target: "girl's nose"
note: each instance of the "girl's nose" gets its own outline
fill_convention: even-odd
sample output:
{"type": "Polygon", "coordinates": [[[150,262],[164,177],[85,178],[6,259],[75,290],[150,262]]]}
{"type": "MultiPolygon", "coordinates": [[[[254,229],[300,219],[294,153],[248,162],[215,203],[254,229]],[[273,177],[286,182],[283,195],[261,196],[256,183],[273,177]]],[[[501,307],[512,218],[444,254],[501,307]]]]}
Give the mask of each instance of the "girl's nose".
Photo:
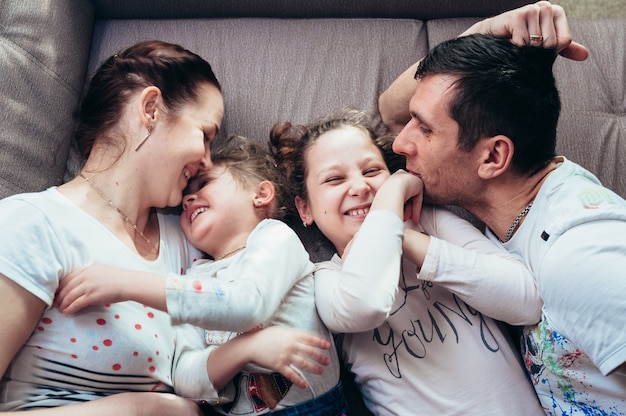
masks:
{"type": "Polygon", "coordinates": [[[190,204],[195,200],[196,196],[193,194],[190,194],[183,196],[182,206],[184,211],[187,211],[189,207],[190,204]]]}
{"type": "Polygon", "coordinates": [[[365,178],[357,178],[359,179],[355,179],[351,182],[350,189],[350,194],[359,196],[364,194],[370,191],[371,188],[369,184],[365,178]]]}

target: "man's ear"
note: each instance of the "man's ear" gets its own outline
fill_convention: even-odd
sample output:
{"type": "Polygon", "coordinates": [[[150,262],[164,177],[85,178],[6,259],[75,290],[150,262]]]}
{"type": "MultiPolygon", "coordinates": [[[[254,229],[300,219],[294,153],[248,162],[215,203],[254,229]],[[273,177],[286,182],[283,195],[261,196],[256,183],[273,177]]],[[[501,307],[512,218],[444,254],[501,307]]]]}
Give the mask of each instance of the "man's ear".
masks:
{"type": "Polygon", "coordinates": [[[514,145],[510,138],[503,135],[499,135],[480,140],[478,145],[479,161],[478,175],[483,179],[490,179],[498,177],[507,171],[511,165],[514,152],[514,145]]]}
{"type": "Polygon", "coordinates": [[[156,120],[158,108],[159,101],[161,97],[161,92],[159,88],[155,86],[145,87],[141,94],[140,101],[139,103],[140,107],[139,111],[142,124],[147,127],[154,124],[156,120]]]}
{"type": "Polygon", "coordinates": [[[271,204],[275,197],[275,188],[272,182],[266,180],[261,182],[257,187],[256,192],[254,196],[254,205],[257,207],[267,206],[271,204]]]}
{"type": "Polygon", "coordinates": [[[313,217],[309,208],[307,201],[299,196],[295,196],[295,204],[299,214],[302,221],[305,226],[311,225],[314,221],[313,217]]]}

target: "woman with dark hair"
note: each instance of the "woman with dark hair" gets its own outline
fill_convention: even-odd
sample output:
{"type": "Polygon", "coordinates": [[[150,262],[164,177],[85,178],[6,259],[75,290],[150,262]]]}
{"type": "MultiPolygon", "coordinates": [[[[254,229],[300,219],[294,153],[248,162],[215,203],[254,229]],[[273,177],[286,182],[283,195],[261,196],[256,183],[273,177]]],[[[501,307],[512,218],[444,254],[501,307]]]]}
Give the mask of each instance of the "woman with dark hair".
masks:
{"type": "MultiPolygon", "coordinates": [[[[0,201],[0,303],[3,313],[3,324],[0,328],[0,371],[3,375],[0,387],[0,411],[32,410],[38,414],[124,414],[197,415],[200,411],[196,403],[174,396],[173,376],[180,352],[203,344],[194,327],[173,327],[167,313],[133,302],[125,302],[89,308],[79,314],[66,316],[52,304],[61,279],[71,271],[97,262],[160,274],[179,273],[202,255],[187,242],[178,224],[178,216],[158,212],[158,208],[178,206],[190,178],[211,165],[209,145],[219,130],[224,110],[221,88],[208,62],[180,46],[158,41],[149,41],[134,45],[108,58],[94,75],[77,116],[76,143],[86,160],[78,176],[65,184],[36,193],[15,195],[0,201]]],[[[203,365],[197,365],[198,380],[208,379],[205,354],[203,365]]],[[[311,343],[323,341],[304,337],[302,344],[307,352],[311,343]]],[[[266,335],[261,331],[240,340],[266,335]]]]}

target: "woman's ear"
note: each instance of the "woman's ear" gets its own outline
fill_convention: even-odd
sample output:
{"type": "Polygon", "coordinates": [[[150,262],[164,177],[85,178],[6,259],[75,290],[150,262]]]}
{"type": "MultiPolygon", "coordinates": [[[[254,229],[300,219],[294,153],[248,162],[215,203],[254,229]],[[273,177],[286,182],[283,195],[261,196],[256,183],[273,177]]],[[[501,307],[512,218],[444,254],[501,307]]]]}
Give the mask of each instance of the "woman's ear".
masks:
{"type": "Polygon", "coordinates": [[[144,88],[141,94],[140,101],[140,107],[139,111],[142,124],[147,128],[152,125],[156,121],[159,102],[161,96],[161,92],[159,88],[155,86],[151,86],[144,88]]]}
{"type": "Polygon", "coordinates": [[[510,167],[514,152],[514,145],[510,138],[503,135],[499,135],[480,140],[479,158],[480,156],[478,171],[478,175],[483,179],[492,179],[498,177],[507,171],[510,167]]]}
{"type": "Polygon", "coordinates": [[[268,181],[262,181],[257,187],[256,192],[254,196],[254,206],[257,207],[267,206],[272,203],[275,197],[275,188],[272,182],[268,181]]]}

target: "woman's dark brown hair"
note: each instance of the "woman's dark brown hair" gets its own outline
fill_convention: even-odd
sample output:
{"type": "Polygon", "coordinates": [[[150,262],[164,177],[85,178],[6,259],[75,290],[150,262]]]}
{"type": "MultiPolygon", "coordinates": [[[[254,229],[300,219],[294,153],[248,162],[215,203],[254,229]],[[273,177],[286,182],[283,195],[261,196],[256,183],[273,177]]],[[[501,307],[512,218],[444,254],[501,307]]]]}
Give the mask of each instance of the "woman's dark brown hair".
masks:
{"type": "Polygon", "coordinates": [[[116,144],[114,138],[110,135],[120,119],[123,108],[132,93],[149,86],[155,86],[160,89],[166,109],[173,114],[183,106],[197,99],[200,88],[208,84],[215,86],[221,91],[221,87],[209,63],[199,56],[178,45],[156,40],[138,43],[127,48],[110,57],[103,63],[92,77],[79,109],[76,113],[76,127],[74,137],[78,150],[84,158],[88,157],[96,138],[107,138],[111,144],[116,144]]]}

